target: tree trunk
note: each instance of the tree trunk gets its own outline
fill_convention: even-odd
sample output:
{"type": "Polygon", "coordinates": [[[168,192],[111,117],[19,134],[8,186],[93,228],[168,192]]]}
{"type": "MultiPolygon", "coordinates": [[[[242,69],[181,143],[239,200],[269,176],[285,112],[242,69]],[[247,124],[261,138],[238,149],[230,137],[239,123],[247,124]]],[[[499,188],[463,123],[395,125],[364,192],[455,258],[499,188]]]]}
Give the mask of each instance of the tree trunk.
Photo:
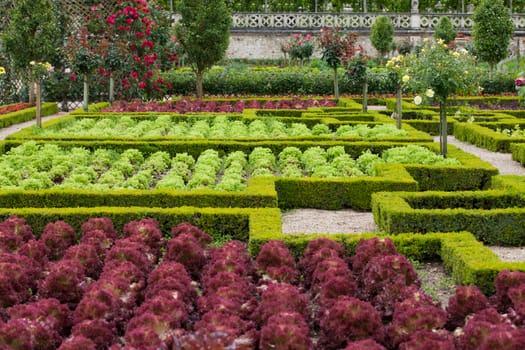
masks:
{"type": "Polygon", "coordinates": [[[334,95],[336,103],[338,103],[339,97],[338,79],[337,74],[337,67],[335,67],[334,70],[334,95]]]}
{"type": "Polygon", "coordinates": [[[88,79],[87,75],[84,75],[83,80],[83,105],[82,103],[83,110],[84,112],[88,112],[89,94],[89,90],[88,79]]]}
{"type": "Polygon", "coordinates": [[[447,153],[447,128],[446,107],[446,102],[441,102],[441,100],[439,104],[440,114],[440,152],[443,157],[446,157],[447,153]]]}
{"type": "Polygon", "coordinates": [[[111,74],[109,84],[109,103],[112,104],[113,104],[114,100],[114,78],[111,74]]]}
{"type": "Polygon", "coordinates": [[[402,125],[402,105],[401,86],[398,86],[396,90],[396,127],[399,129],[401,129],[402,125]]]}
{"type": "Polygon", "coordinates": [[[28,92],[28,102],[30,103],[34,103],[35,101],[35,90],[34,90],[36,82],[33,78],[30,78],[28,92]]]}
{"type": "Polygon", "coordinates": [[[36,80],[35,84],[35,88],[36,108],[36,124],[39,128],[40,127],[42,126],[41,115],[41,108],[42,104],[41,97],[41,82],[36,80]]]}
{"type": "Polygon", "coordinates": [[[203,71],[197,70],[196,73],[196,86],[197,98],[200,99],[203,97],[203,71]]]}
{"type": "Polygon", "coordinates": [[[367,113],[368,107],[367,109],[368,101],[368,84],[366,79],[365,79],[363,84],[363,88],[362,93],[363,93],[362,106],[362,111],[363,113],[367,113]]]}

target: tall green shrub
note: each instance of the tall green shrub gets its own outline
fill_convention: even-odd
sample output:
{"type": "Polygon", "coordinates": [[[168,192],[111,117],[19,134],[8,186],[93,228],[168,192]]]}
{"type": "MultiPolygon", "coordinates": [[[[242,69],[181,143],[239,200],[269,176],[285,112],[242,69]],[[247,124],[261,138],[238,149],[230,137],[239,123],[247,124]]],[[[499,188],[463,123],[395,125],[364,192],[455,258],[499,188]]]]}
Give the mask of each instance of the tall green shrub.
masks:
{"type": "Polygon", "coordinates": [[[232,21],[231,14],[224,0],[215,0],[211,1],[203,0],[182,0],[179,9],[181,17],[177,29],[177,36],[189,63],[196,75],[196,82],[197,98],[203,97],[203,78],[204,72],[217,62],[223,58],[228,47],[229,43],[229,33],[232,21]]]}
{"type": "Polygon", "coordinates": [[[435,28],[434,37],[436,39],[442,39],[446,45],[455,39],[457,32],[454,27],[449,17],[444,15],[438,22],[435,28]]]}
{"type": "Polygon", "coordinates": [[[473,40],[476,53],[481,61],[488,62],[492,73],[496,64],[503,59],[507,57],[509,45],[511,40],[514,28],[508,8],[505,7],[502,0],[481,0],[480,4],[476,7],[472,17],[474,23],[472,33],[473,40]]]}
{"type": "Polygon", "coordinates": [[[393,34],[394,36],[394,26],[392,22],[388,17],[384,16],[378,16],[372,25],[370,35],[370,40],[375,49],[379,52],[381,62],[383,62],[385,55],[393,49],[394,45],[393,34]]]}

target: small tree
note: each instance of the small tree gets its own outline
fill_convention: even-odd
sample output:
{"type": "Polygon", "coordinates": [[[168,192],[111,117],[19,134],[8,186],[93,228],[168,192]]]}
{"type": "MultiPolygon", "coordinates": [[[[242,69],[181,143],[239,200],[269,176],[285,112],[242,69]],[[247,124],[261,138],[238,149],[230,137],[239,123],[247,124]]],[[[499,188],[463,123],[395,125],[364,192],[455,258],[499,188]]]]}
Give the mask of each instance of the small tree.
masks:
{"type": "Polygon", "coordinates": [[[360,52],[351,59],[348,63],[346,69],[346,73],[357,85],[361,85],[362,89],[362,112],[365,113],[367,112],[368,97],[368,87],[367,70],[367,66],[368,56],[360,52]]]}
{"type": "Polygon", "coordinates": [[[447,16],[442,16],[438,22],[435,28],[434,36],[435,40],[442,39],[444,43],[448,45],[452,41],[456,38],[457,32],[454,27],[449,17],[447,16]]]}
{"type": "Polygon", "coordinates": [[[507,57],[509,45],[511,40],[514,28],[508,8],[506,8],[501,0],[482,0],[476,8],[472,16],[474,22],[472,30],[472,34],[475,50],[481,61],[489,62],[491,74],[493,73],[494,67],[499,61],[507,57]]]}
{"type": "Polygon", "coordinates": [[[28,80],[30,89],[30,101],[33,102],[33,87],[35,82],[32,78],[30,62],[53,62],[56,54],[55,45],[59,39],[57,37],[61,35],[59,27],[54,11],[54,6],[52,0],[16,0],[14,7],[9,13],[10,21],[2,34],[2,48],[7,54],[14,69],[21,73],[28,80]]]}
{"type": "Polygon", "coordinates": [[[334,75],[334,96],[337,102],[339,98],[338,78],[337,71],[338,67],[342,64],[346,65],[354,56],[357,52],[362,50],[361,46],[356,46],[358,35],[357,33],[343,33],[338,29],[322,28],[320,32],[319,42],[319,46],[322,52],[322,59],[333,69],[334,75]]]}
{"type": "Polygon", "coordinates": [[[179,7],[181,18],[178,24],[177,31],[177,36],[188,61],[196,75],[196,81],[197,97],[202,99],[203,93],[203,78],[204,72],[217,62],[223,58],[228,47],[229,43],[229,33],[232,21],[231,14],[228,8],[223,0],[216,0],[212,1],[202,0],[182,0],[179,7]]]}
{"type": "MultiPolygon", "coordinates": [[[[420,92],[425,91],[425,96],[430,99],[434,98],[438,100],[440,111],[440,145],[441,155],[446,156],[447,152],[447,132],[446,105],[449,95],[461,93],[478,93],[480,88],[479,83],[480,74],[479,70],[476,66],[476,59],[464,49],[457,51],[453,51],[449,50],[447,45],[440,39],[434,46],[427,40],[424,45],[419,54],[411,54],[405,58],[405,67],[407,67],[405,73],[408,77],[405,82],[413,91],[420,92]]],[[[421,97],[417,96],[414,101],[421,102],[421,97]]]]}
{"type": "Polygon", "coordinates": [[[370,40],[375,49],[379,52],[380,56],[380,61],[383,62],[385,55],[393,49],[394,45],[393,34],[394,36],[394,26],[392,22],[389,17],[383,16],[377,17],[372,25],[370,33],[370,40]]]}

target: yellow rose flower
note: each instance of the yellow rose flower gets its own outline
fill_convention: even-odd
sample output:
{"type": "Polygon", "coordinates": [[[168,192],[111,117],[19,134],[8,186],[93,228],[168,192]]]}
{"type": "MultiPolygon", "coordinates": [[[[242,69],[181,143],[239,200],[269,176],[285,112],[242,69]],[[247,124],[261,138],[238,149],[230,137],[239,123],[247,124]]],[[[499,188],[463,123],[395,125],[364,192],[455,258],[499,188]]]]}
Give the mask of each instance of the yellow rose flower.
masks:
{"type": "Polygon", "coordinates": [[[6,72],[5,68],[0,66],[0,75],[5,75],[6,73],[6,72]]]}
{"type": "Polygon", "coordinates": [[[460,57],[460,53],[458,52],[453,52],[453,56],[457,58],[460,57]]]}
{"type": "Polygon", "coordinates": [[[407,82],[410,80],[410,76],[406,75],[405,74],[402,78],[402,81],[406,83],[407,82]]]}

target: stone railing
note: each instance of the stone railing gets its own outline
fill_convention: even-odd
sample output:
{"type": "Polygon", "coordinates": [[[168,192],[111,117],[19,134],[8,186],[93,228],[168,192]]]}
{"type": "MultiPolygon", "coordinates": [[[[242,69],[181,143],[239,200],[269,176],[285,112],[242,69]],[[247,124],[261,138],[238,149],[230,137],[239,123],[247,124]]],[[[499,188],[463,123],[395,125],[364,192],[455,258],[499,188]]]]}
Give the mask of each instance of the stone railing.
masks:
{"type": "MultiPolygon", "coordinates": [[[[232,31],[249,31],[254,30],[259,31],[263,30],[272,31],[295,31],[318,30],[324,27],[335,27],[350,30],[370,30],[372,24],[377,17],[382,16],[388,16],[392,21],[396,30],[419,31],[432,31],[435,26],[441,17],[448,16],[457,30],[468,33],[472,29],[473,22],[471,18],[471,14],[435,14],[413,13],[352,13],[234,13],[232,31]]],[[[512,18],[516,32],[525,32],[525,14],[513,14],[512,18]]]]}

